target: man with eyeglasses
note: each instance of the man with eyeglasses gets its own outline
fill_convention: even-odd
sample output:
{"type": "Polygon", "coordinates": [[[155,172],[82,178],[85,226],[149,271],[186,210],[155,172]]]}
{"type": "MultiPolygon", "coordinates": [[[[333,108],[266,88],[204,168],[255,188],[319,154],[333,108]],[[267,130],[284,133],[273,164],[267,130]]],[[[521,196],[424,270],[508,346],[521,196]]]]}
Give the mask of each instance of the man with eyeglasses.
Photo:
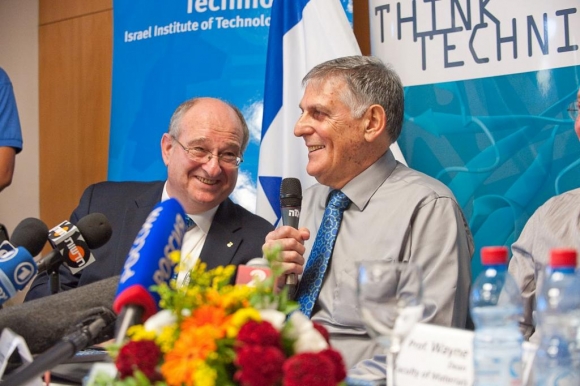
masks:
{"type": "MultiPolygon", "coordinates": [[[[70,289],[120,274],[127,255],[137,234],[149,213],[157,203],[170,197],[176,198],[182,205],[188,216],[190,224],[184,238],[178,284],[186,279],[186,273],[198,259],[206,263],[209,269],[222,265],[243,264],[253,258],[262,256],[262,246],[265,236],[274,228],[269,222],[234,203],[228,197],[236,186],[239,165],[249,140],[249,131],[242,113],[233,105],[215,98],[194,98],[183,103],[176,109],[170,121],[169,130],[161,137],[161,151],[163,160],[167,168],[167,180],[152,182],[104,182],[92,185],[87,188],[71,217],[71,222],[75,223],[87,214],[97,212],[105,214],[113,228],[112,237],[103,247],[93,250],[96,261],[76,275],[72,275],[67,268],[60,268],[60,283],[63,290],[70,289]]],[[[26,297],[26,301],[50,294],[47,274],[41,274],[34,281],[26,297]]]]}
{"type": "MultiPolygon", "coordinates": [[[[535,325],[533,317],[536,301],[536,289],[535,268],[537,264],[547,265],[551,249],[561,247],[572,247],[580,251],[580,187],[553,197],[537,209],[527,222],[517,241],[512,244],[512,257],[509,264],[509,270],[520,288],[524,301],[524,315],[520,323],[520,327],[525,338],[534,342],[539,340],[538,334],[534,334],[535,330],[535,325]]],[[[576,96],[576,100],[570,104],[567,110],[570,117],[573,121],[576,134],[580,140],[580,119],[578,112],[580,105],[580,88],[576,96]]]]}

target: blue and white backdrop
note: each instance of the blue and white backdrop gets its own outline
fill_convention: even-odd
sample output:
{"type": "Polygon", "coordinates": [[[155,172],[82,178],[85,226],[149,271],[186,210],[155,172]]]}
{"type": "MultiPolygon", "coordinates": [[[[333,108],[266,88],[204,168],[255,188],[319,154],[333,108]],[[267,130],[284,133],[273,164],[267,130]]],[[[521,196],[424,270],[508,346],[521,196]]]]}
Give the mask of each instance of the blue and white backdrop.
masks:
{"type": "Polygon", "coordinates": [[[422,1],[396,0],[369,0],[372,53],[393,64],[404,82],[406,95],[405,122],[399,145],[409,165],[442,181],[452,189],[467,217],[476,242],[477,253],[474,257],[474,273],[479,270],[479,248],[490,245],[510,245],[519,235],[526,221],[536,208],[554,195],[580,186],[580,144],[573,130],[573,122],[566,109],[575,100],[580,82],[580,2],[576,0],[426,0],[422,1]]]}
{"type": "MultiPolygon", "coordinates": [[[[450,185],[468,219],[478,248],[488,245],[511,245],[534,210],[551,196],[580,186],[580,145],[566,110],[575,97],[580,81],[580,21],[580,5],[577,0],[369,0],[372,54],[392,63],[403,79],[406,95],[405,123],[399,145],[407,164],[450,185]]],[[[110,180],[147,180],[166,178],[158,143],[177,104],[193,96],[216,96],[240,106],[251,128],[251,139],[233,199],[276,223],[277,190],[282,177],[300,177],[306,186],[313,181],[301,174],[303,143],[276,125],[288,125],[298,113],[296,92],[284,89],[289,85],[299,86],[300,76],[318,61],[358,52],[358,47],[352,45],[343,15],[336,12],[342,7],[352,21],[352,0],[114,0],[113,86],[109,175],[110,180]],[[267,48],[269,29],[277,39],[276,50],[267,48]],[[305,56],[308,52],[319,54],[315,58],[305,56]]],[[[479,270],[479,253],[474,256],[474,272],[479,270]]]]}

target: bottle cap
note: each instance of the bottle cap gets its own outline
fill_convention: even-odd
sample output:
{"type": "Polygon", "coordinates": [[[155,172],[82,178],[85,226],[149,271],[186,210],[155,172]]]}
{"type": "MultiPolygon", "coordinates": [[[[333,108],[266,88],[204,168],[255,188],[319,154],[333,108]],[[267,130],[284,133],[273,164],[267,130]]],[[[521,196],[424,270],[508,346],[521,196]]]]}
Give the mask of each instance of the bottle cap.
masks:
{"type": "Polygon", "coordinates": [[[481,261],[483,265],[493,265],[506,264],[508,260],[508,251],[507,247],[503,246],[491,246],[489,247],[483,247],[481,250],[481,261]]]}
{"type": "Polygon", "coordinates": [[[571,248],[558,248],[551,250],[550,259],[550,266],[554,268],[565,268],[570,267],[575,268],[577,263],[577,253],[575,249],[571,248]]]}

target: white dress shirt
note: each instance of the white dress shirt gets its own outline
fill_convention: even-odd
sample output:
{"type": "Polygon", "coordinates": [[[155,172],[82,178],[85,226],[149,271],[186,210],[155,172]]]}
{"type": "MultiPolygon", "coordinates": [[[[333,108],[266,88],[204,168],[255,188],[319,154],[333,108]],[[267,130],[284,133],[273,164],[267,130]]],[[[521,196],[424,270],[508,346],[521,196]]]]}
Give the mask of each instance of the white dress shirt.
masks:
{"type": "MultiPolygon", "coordinates": [[[[199,258],[201,252],[212,223],[215,214],[219,206],[217,206],[209,210],[200,214],[186,214],[195,222],[195,226],[185,232],[181,250],[181,259],[178,268],[177,285],[178,287],[182,285],[189,272],[199,258]]],[[[167,194],[167,182],[163,188],[162,201],[163,201],[171,197],[167,194]]]]}

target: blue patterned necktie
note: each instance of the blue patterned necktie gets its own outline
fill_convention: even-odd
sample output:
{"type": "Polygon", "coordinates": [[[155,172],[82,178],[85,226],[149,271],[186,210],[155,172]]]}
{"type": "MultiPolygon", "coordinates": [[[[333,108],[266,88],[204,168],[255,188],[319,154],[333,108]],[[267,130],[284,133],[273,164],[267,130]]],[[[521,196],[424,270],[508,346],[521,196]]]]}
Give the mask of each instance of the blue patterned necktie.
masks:
{"type": "Polygon", "coordinates": [[[311,252],[306,264],[305,268],[296,296],[300,306],[300,311],[308,317],[310,317],[321,288],[323,279],[332,253],[341,222],[344,210],[347,208],[351,201],[345,194],[338,190],[333,190],[330,194],[330,198],[324,213],[321,225],[319,229],[311,252]]]}
{"type": "Polygon", "coordinates": [[[191,229],[196,225],[193,219],[190,217],[186,215],[185,218],[186,227],[186,231],[190,230],[191,229]]]}

